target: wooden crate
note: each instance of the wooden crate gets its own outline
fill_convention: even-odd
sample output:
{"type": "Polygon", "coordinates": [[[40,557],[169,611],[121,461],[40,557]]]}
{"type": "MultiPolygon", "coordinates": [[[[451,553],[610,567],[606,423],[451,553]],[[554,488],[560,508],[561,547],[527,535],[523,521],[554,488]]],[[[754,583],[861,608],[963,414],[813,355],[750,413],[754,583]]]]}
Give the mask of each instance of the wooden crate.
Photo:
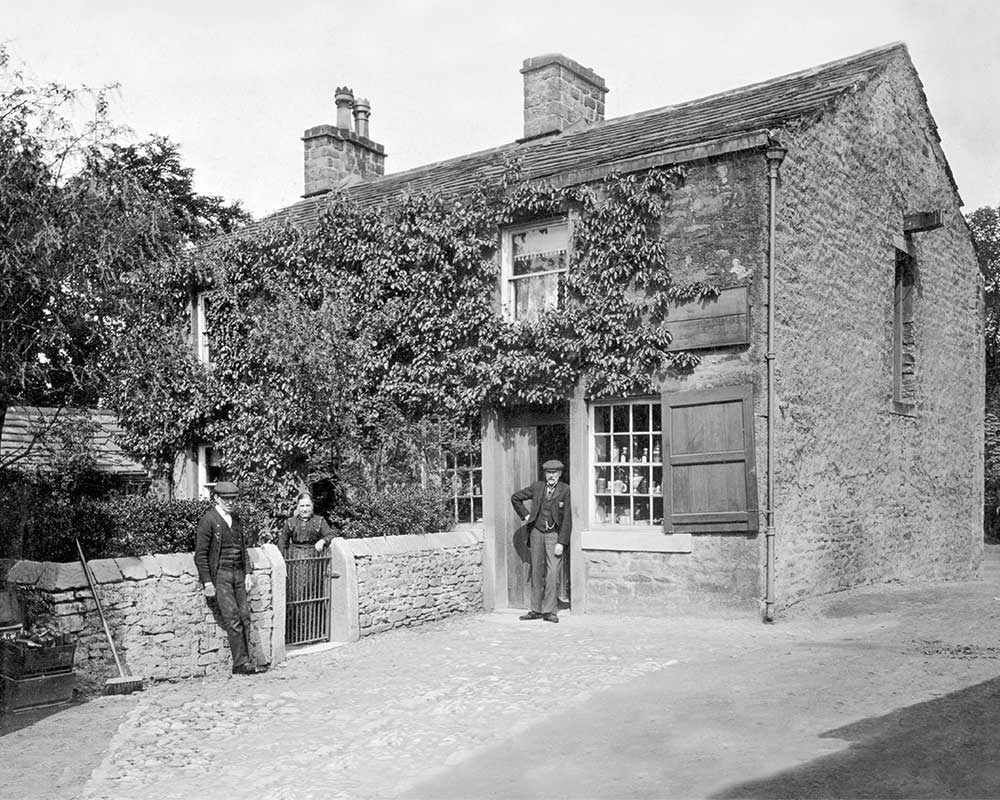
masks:
{"type": "Polygon", "coordinates": [[[73,672],[19,679],[3,676],[3,705],[5,712],[14,713],[40,707],[63,704],[72,700],[75,677],[73,672]]]}
{"type": "Polygon", "coordinates": [[[2,640],[0,644],[0,675],[11,678],[18,679],[68,672],[72,672],[76,643],[42,647],[29,647],[23,640],[2,640]]]}

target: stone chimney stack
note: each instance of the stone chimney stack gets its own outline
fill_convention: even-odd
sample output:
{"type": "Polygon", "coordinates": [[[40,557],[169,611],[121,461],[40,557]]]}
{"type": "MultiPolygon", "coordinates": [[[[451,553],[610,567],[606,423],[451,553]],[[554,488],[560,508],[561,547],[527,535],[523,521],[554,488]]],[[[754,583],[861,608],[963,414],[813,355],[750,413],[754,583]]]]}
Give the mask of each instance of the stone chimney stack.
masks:
{"type": "Polygon", "coordinates": [[[581,128],[604,119],[605,99],[608,90],[604,79],[591,70],[560,54],[548,54],[525,59],[521,72],[524,77],[524,139],[530,139],[562,131],[581,128]]]}
{"type": "Polygon", "coordinates": [[[369,139],[369,122],[371,106],[367,99],[355,99],[353,91],[347,87],[337,87],[334,98],[336,107],[336,126],[325,124],[308,129],[303,133],[304,151],[304,198],[326,193],[334,189],[384,174],[385,147],[369,139]]]}

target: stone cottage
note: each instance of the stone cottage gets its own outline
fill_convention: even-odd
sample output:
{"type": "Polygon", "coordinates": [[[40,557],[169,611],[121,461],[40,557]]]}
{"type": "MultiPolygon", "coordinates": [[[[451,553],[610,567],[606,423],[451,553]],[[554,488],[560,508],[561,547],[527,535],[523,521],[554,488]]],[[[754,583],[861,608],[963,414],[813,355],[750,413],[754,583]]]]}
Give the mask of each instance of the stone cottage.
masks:
{"type": "MultiPolygon", "coordinates": [[[[524,134],[514,143],[396,174],[384,175],[385,149],[370,138],[370,104],[342,88],[336,92],[337,122],[305,131],[305,199],[275,216],[300,225],[314,224],[330,190],[343,189],[359,203],[383,203],[402,192],[429,189],[457,196],[517,156],[528,179],[566,186],[668,165],[684,165],[688,177],[670,205],[664,233],[678,280],[706,280],[723,288],[716,301],[678,306],[669,318],[675,348],[697,350],[702,362],[691,374],[664,377],[655,396],[585,399],[582,391],[563,407],[492,409],[483,415],[482,458],[455,504],[461,520],[484,528],[487,605],[524,607],[527,568],[511,541],[517,522],[509,506],[510,492],[537,478],[541,462],[556,456],[567,463],[575,524],[570,554],[571,604],[575,612],[694,613],[704,609],[771,615],[798,599],[859,584],[899,580],[958,579],[974,575],[982,552],[983,420],[983,328],[978,271],[958,192],[916,71],[903,44],[894,44],[811,69],[693,101],[605,120],[603,77],[559,54],[524,61],[524,134]]],[[[568,262],[566,219],[545,219],[500,232],[501,300],[513,318],[530,315],[568,262]]]]}

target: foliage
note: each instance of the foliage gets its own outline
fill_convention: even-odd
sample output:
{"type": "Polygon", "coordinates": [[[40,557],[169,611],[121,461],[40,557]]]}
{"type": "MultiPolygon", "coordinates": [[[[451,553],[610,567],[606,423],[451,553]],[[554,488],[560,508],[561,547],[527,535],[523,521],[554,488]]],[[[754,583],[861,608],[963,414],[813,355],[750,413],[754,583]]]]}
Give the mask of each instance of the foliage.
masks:
{"type": "Polygon", "coordinates": [[[985,466],[985,514],[986,534],[992,540],[1000,539],[1000,209],[983,207],[970,214],[967,219],[976,249],[983,280],[985,315],[984,323],[986,375],[985,466]]]}
{"type": "Polygon", "coordinates": [[[635,176],[612,176],[599,187],[563,189],[521,181],[515,169],[456,200],[430,194],[405,195],[389,208],[362,207],[343,195],[331,196],[314,231],[265,224],[159,266],[110,352],[119,369],[110,397],[127,431],[127,446],[142,455],[166,461],[182,447],[209,440],[221,448],[228,471],[261,503],[267,498],[283,507],[302,484],[326,483],[337,503],[381,493],[390,484],[417,482],[414,465],[431,465],[432,419],[456,429],[477,427],[482,407],[549,404],[568,400],[580,385],[590,395],[649,391],[656,370],[691,368],[693,356],[669,353],[670,333],[664,322],[669,300],[715,295],[710,285],[674,286],[659,227],[683,171],[669,168],[635,176]],[[567,213],[573,220],[573,263],[561,286],[562,306],[526,323],[505,319],[498,307],[498,231],[511,223],[567,213]],[[193,290],[205,291],[213,363],[201,365],[185,342],[190,324],[187,308],[193,290]]]}
{"type": "Polygon", "coordinates": [[[112,123],[109,113],[110,86],[98,90],[76,89],[53,83],[34,83],[12,65],[7,50],[0,46],[0,413],[14,403],[91,406],[99,396],[104,376],[98,367],[110,331],[120,326],[120,311],[146,279],[145,267],[186,249],[193,242],[233,230],[250,218],[240,207],[194,193],[191,170],[181,165],[177,146],[160,136],[135,145],[119,143],[125,132],[112,123]]]}
{"type": "MultiPolygon", "coordinates": [[[[161,500],[150,497],[122,496],[102,499],[65,493],[51,482],[36,479],[31,481],[8,473],[0,484],[3,538],[0,542],[0,552],[7,556],[43,561],[72,562],[78,559],[74,539],[79,539],[88,559],[193,551],[195,530],[199,519],[211,505],[207,500],[161,500]],[[21,531],[21,541],[13,541],[14,531],[21,531]]],[[[267,540],[263,534],[271,522],[269,512],[247,503],[238,503],[236,509],[243,517],[252,541],[267,540]]]]}
{"type": "Polygon", "coordinates": [[[356,496],[337,508],[331,520],[332,525],[339,535],[349,538],[360,538],[398,535],[421,534],[449,530],[453,525],[447,496],[440,491],[405,485],[393,489],[366,493],[356,496]]]}

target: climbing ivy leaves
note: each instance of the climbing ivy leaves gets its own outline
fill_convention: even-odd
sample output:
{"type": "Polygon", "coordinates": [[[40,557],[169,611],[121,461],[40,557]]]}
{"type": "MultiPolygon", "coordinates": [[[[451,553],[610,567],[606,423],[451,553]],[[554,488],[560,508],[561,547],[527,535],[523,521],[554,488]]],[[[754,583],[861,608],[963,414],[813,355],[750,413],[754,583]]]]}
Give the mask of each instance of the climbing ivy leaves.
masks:
{"type": "Polygon", "coordinates": [[[711,285],[675,286],[660,229],[674,190],[684,180],[681,168],[653,170],[641,175],[612,176],[597,185],[562,188],[520,180],[515,168],[458,200],[426,193],[400,197],[387,207],[361,206],[343,195],[332,195],[312,230],[264,225],[169,265],[150,292],[163,297],[149,308],[174,308],[174,316],[159,314],[171,335],[149,336],[149,341],[176,341],[187,319],[181,300],[197,289],[207,292],[212,365],[150,351],[161,373],[142,369],[150,395],[187,398],[199,408],[182,412],[171,402],[161,414],[127,398],[119,406],[126,427],[140,451],[162,454],[165,444],[204,438],[219,445],[235,474],[271,487],[346,470],[346,465],[399,457],[400,442],[414,437],[422,421],[435,417],[475,428],[482,408],[556,403],[570,398],[581,385],[588,396],[648,393],[658,371],[693,367],[694,357],[669,352],[668,306],[671,301],[717,294],[711,285]],[[499,305],[500,238],[505,226],[566,215],[572,230],[569,267],[559,286],[560,305],[527,322],[505,318],[499,305]]]}

